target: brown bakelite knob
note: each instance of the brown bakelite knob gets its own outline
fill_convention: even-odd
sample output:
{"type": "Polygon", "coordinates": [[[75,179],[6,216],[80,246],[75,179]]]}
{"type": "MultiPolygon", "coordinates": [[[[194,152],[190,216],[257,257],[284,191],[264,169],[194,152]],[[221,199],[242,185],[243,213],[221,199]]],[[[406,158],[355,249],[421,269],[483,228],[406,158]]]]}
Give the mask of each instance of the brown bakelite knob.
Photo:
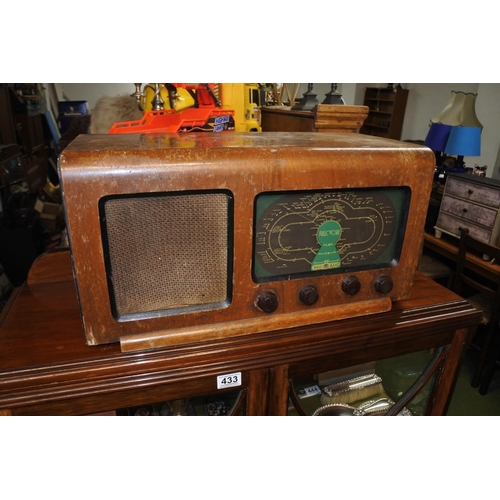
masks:
{"type": "Polygon", "coordinates": [[[382,294],[387,294],[391,291],[393,287],[393,283],[391,278],[387,275],[381,275],[376,278],[376,279],[374,283],[374,287],[376,291],[382,294]]]}
{"type": "Polygon", "coordinates": [[[343,292],[349,295],[353,295],[357,294],[360,290],[361,286],[361,282],[359,280],[356,276],[347,276],[343,281],[341,287],[343,292]]]}
{"type": "Polygon", "coordinates": [[[274,312],[278,306],[278,299],[275,293],[270,291],[265,291],[260,294],[257,298],[256,305],[261,311],[268,313],[274,312]]]}
{"type": "Polygon", "coordinates": [[[302,303],[306,305],[312,305],[316,303],[319,297],[317,289],[312,285],[306,285],[300,289],[299,294],[299,298],[302,303]]]}

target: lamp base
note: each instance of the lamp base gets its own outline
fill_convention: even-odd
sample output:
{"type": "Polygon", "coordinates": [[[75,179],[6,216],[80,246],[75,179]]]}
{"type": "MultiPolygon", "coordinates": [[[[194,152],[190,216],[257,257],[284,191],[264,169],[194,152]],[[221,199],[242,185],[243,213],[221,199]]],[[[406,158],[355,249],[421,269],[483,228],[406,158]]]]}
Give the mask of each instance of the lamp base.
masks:
{"type": "Polygon", "coordinates": [[[313,92],[312,88],[312,84],[308,84],[308,92],[304,93],[302,98],[299,103],[290,108],[295,111],[300,110],[311,111],[315,106],[319,104],[319,102],[317,98],[317,94],[313,92]]]}
{"type": "Polygon", "coordinates": [[[456,161],[455,166],[458,168],[464,168],[465,170],[465,165],[464,158],[463,156],[458,156],[456,161]]]}

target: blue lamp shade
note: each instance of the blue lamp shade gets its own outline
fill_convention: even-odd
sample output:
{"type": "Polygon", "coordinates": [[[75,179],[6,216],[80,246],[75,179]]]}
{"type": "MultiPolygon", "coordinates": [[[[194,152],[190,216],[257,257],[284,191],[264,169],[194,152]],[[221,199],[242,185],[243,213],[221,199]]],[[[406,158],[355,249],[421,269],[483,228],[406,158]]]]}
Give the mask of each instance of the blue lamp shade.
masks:
{"type": "Polygon", "coordinates": [[[426,138],[424,142],[425,145],[434,151],[438,151],[440,152],[444,151],[446,145],[451,131],[453,127],[451,125],[447,125],[439,123],[432,123],[426,138]]]}
{"type": "Polygon", "coordinates": [[[481,132],[482,129],[478,127],[468,127],[456,126],[451,129],[448,140],[444,149],[444,153],[452,155],[463,156],[480,156],[481,132]]]}

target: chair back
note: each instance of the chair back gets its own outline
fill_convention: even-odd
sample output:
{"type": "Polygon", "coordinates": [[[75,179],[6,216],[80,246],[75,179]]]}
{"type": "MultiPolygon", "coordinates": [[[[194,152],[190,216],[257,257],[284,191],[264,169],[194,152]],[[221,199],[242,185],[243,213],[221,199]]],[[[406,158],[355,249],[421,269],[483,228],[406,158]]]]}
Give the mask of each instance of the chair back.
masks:
{"type": "Polygon", "coordinates": [[[500,248],[475,239],[469,234],[469,230],[460,228],[461,234],[458,257],[453,286],[453,291],[466,299],[475,307],[483,311],[483,317],[481,322],[485,327],[485,337],[481,347],[478,361],[471,382],[473,387],[480,385],[479,393],[485,394],[488,390],[493,374],[500,343],[497,339],[500,315],[500,283],[492,278],[477,274],[467,264],[467,254],[477,254],[483,258],[487,257],[491,262],[500,263],[500,248]]]}
{"type": "Polygon", "coordinates": [[[481,241],[474,238],[470,235],[468,228],[460,228],[461,234],[457,265],[454,280],[453,291],[462,296],[468,292],[465,286],[469,287],[473,292],[482,294],[491,304],[491,322],[497,326],[500,313],[500,283],[484,276],[480,276],[472,271],[467,265],[466,258],[468,253],[478,254],[482,259],[486,256],[492,262],[500,263],[500,248],[481,241]]]}

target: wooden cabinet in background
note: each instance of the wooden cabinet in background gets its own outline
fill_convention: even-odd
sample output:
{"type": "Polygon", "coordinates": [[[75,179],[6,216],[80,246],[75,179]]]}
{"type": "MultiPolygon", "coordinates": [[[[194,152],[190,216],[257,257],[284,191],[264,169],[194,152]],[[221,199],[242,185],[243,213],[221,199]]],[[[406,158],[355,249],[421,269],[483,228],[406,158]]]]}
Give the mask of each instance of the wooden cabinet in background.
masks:
{"type": "Polygon", "coordinates": [[[357,133],[368,115],[368,108],[365,106],[356,106],[319,104],[312,110],[293,110],[289,107],[281,106],[263,106],[261,109],[261,123],[263,132],[342,132],[357,133]]]}
{"type": "Polygon", "coordinates": [[[15,127],[10,100],[10,92],[8,86],[5,84],[0,84],[0,145],[5,146],[16,144],[16,138],[15,127]]]}
{"type": "MultiPolygon", "coordinates": [[[[36,193],[46,185],[49,168],[49,158],[56,164],[56,153],[55,148],[45,130],[45,117],[42,104],[43,100],[41,96],[31,100],[27,96],[22,97],[17,94],[12,84],[0,84],[0,147],[0,187],[13,184],[11,177],[6,172],[18,167],[25,174],[20,178],[16,178],[14,183],[19,184],[25,181],[28,189],[31,193],[36,193]]],[[[3,195],[5,205],[10,194],[6,191],[3,195]]]]}
{"type": "Polygon", "coordinates": [[[460,238],[460,227],[465,227],[469,229],[471,236],[484,242],[497,246],[500,242],[500,181],[494,179],[468,174],[448,174],[439,213],[435,228],[436,237],[440,238],[443,232],[455,237],[460,238]]]}
{"type": "Polygon", "coordinates": [[[400,88],[384,88],[368,87],[365,91],[364,105],[368,107],[369,111],[368,117],[359,133],[400,140],[409,90],[400,88]]]}

